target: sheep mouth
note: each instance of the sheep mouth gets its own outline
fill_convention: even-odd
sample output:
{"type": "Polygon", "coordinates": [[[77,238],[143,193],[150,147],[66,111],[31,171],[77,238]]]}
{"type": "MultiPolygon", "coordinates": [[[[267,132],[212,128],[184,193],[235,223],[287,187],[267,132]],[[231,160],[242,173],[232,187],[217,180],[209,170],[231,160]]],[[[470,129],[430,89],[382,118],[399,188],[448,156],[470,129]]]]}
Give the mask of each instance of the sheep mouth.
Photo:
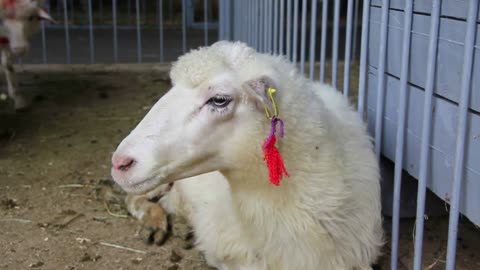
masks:
{"type": "Polygon", "coordinates": [[[132,184],[123,185],[122,187],[126,192],[131,193],[137,194],[141,193],[145,193],[159,186],[162,181],[162,177],[157,176],[156,177],[148,178],[139,182],[131,183],[132,184]]]}

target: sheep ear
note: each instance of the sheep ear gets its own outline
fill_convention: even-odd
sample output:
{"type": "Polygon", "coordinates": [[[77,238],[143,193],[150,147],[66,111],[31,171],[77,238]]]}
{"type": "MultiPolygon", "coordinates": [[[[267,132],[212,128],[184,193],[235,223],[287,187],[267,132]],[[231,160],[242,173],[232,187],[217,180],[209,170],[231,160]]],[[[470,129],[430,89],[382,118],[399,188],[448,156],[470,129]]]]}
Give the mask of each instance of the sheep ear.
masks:
{"type": "Polygon", "coordinates": [[[42,20],[46,20],[52,23],[57,24],[57,23],[50,15],[50,14],[43,9],[40,8],[38,11],[38,17],[42,20]]]}
{"type": "Polygon", "coordinates": [[[272,106],[271,102],[268,97],[267,91],[269,87],[276,88],[275,84],[271,78],[267,76],[262,76],[252,80],[250,80],[245,83],[247,87],[247,91],[250,95],[250,96],[254,98],[257,109],[264,111],[265,109],[265,105],[272,106]]]}

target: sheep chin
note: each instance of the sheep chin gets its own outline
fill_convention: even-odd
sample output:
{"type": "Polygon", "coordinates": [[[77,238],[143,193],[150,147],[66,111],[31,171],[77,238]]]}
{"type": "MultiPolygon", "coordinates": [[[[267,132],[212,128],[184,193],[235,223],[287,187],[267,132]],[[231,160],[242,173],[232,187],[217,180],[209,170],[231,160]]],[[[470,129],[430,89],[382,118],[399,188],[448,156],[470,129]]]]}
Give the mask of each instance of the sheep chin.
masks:
{"type": "Polygon", "coordinates": [[[122,185],[121,186],[127,193],[132,194],[143,194],[151,191],[158,187],[159,185],[164,184],[167,182],[164,178],[160,176],[157,176],[152,178],[148,178],[142,181],[138,181],[134,183],[130,183],[122,185]]]}

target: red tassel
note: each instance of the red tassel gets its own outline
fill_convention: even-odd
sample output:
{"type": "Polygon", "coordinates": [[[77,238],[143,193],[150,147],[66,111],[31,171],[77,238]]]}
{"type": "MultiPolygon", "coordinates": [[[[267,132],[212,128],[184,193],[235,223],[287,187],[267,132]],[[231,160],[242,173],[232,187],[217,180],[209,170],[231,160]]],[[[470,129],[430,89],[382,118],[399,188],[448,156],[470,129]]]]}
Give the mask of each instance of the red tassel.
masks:
{"type": "MultiPolygon", "coordinates": [[[[273,131],[271,135],[266,139],[262,147],[264,154],[264,159],[266,163],[269,173],[269,178],[270,182],[277,186],[280,186],[280,181],[284,174],[287,178],[289,175],[284,165],[284,162],[282,157],[275,145],[276,141],[275,131],[274,127],[275,123],[272,123],[273,131]]],[[[273,119],[272,122],[275,121],[275,119],[273,119]]]]}

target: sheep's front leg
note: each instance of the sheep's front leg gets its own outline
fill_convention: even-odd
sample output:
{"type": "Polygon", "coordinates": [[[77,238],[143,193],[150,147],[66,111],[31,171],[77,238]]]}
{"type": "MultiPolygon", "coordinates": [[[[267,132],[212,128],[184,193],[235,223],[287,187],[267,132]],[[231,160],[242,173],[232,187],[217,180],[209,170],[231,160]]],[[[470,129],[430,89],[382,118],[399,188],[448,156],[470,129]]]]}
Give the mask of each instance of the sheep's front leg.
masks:
{"type": "Polygon", "coordinates": [[[154,202],[146,195],[134,195],[130,194],[126,196],[125,200],[127,208],[131,215],[139,220],[142,226],[142,231],[146,231],[147,235],[145,237],[150,244],[152,242],[158,245],[163,244],[167,238],[167,234],[168,224],[167,214],[163,208],[158,204],[154,202]]]}
{"type": "Polygon", "coordinates": [[[2,66],[4,70],[6,78],[7,84],[7,88],[9,96],[14,100],[15,105],[15,109],[23,109],[29,107],[29,102],[22,94],[18,92],[18,86],[16,78],[15,70],[13,66],[13,62],[14,58],[10,52],[3,48],[1,55],[2,66]]]}

